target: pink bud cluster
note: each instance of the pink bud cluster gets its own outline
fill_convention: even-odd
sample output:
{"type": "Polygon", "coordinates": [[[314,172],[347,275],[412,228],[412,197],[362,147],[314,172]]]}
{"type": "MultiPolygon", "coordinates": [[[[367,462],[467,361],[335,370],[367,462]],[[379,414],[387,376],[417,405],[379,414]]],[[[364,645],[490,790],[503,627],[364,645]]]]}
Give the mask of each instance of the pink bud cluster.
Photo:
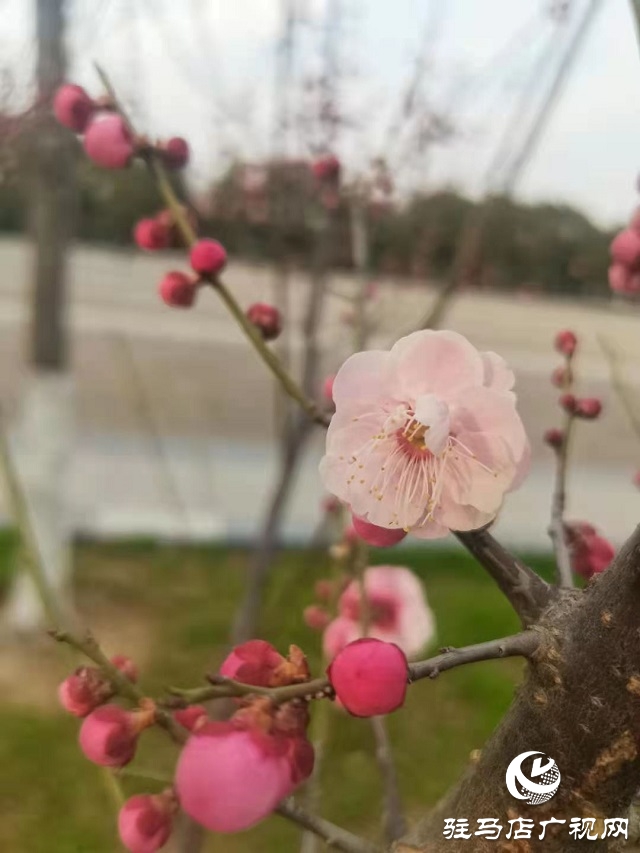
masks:
{"type": "Polygon", "coordinates": [[[619,232],[613,240],[610,247],[610,251],[612,262],[609,268],[609,284],[614,293],[634,297],[640,295],[640,208],[634,214],[628,227],[619,232]]]}
{"type": "MultiPolygon", "coordinates": [[[[58,698],[61,705],[68,712],[79,717],[84,717],[111,698],[114,694],[113,686],[106,676],[96,667],[82,666],[77,669],[60,684],[58,690],[58,698]]],[[[122,655],[118,655],[111,658],[111,663],[115,666],[133,683],[137,682],[138,674],[137,667],[129,658],[122,655]]]]}
{"type": "Polygon", "coordinates": [[[571,564],[573,571],[587,579],[606,570],[611,563],[615,555],[615,550],[612,544],[605,538],[599,534],[594,526],[584,521],[565,522],[565,531],[570,554],[571,564]]]}
{"type": "MultiPolygon", "coordinates": [[[[191,735],[181,754],[176,771],[175,785],[183,810],[202,826],[220,833],[237,832],[248,828],[265,817],[312,772],[314,760],[313,749],[306,736],[309,717],[306,701],[294,700],[278,706],[266,697],[256,696],[243,700],[242,706],[228,722],[211,722],[201,712],[195,719],[191,735]]],[[[292,646],[287,659],[266,641],[254,640],[234,648],[220,667],[220,676],[260,687],[279,687],[308,681],[309,672],[305,657],[299,648],[292,646]]]]}
{"type": "Polygon", "coordinates": [[[136,155],[154,150],[168,169],[177,169],[185,166],[189,158],[189,150],[185,139],[175,137],[152,146],[145,140],[136,138],[124,118],[114,110],[114,105],[108,98],[101,101],[93,100],[82,87],[72,84],[65,84],[57,90],[53,103],[53,111],[59,123],[84,136],[83,142],[85,151],[91,160],[101,167],[109,169],[120,169],[128,167],[136,155]]]}
{"type": "MultiPolygon", "coordinates": [[[[578,346],[578,340],[576,334],[570,330],[563,330],[557,334],[554,343],[555,348],[564,358],[564,363],[554,369],[551,375],[551,383],[563,391],[558,400],[559,405],[568,416],[587,420],[593,420],[598,418],[602,411],[602,403],[600,399],[595,397],[578,398],[572,391],[574,379],[573,375],[572,362],[578,346]]],[[[555,450],[559,450],[563,447],[565,439],[564,431],[558,428],[548,428],[544,434],[544,441],[555,450]]]]}

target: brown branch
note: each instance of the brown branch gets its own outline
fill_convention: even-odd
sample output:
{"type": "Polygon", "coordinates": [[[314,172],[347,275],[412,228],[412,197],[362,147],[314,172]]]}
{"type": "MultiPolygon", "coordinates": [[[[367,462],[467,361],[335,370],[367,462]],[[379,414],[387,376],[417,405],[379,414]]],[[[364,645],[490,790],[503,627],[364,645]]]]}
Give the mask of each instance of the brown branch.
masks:
{"type": "Polygon", "coordinates": [[[406,831],[406,824],[403,814],[398,778],[385,718],[377,716],[372,717],[370,721],[376,744],[376,758],[383,784],[384,796],[384,823],[386,840],[391,843],[402,837],[406,831]]]}
{"type": "MultiPolygon", "coordinates": [[[[82,638],[69,632],[58,630],[50,631],[52,638],[59,642],[64,643],[87,657],[97,665],[108,679],[117,693],[137,705],[140,701],[148,698],[138,686],[132,682],[109,660],[92,634],[88,632],[82,638]]],[[[175,742],[184,743],[188,735],[185,729],[174,720],[170,713],[157,706],[156,711],[156,720],[159,725],[166,730],[175,742]]]]}
{"type": "Polygon", "coordinates": [[[261,695],[270,699],[277,705],[294,699],[333,698],[333,691],[327,678],[322,677],[310,681],[273,688],[256,686],[225,678],[216,678],[216,683],[209,686],[191,689],[169,688],[169,692],[174,699],[167,702],[170,704],[186,706],[223,698],[238,698],[249,695],[261,695]]]}
{"type": "Polygon", "coordinates": [[[570,588],[574,586],[569,550],[565,528],[564,517],[566,502],[566,483],[568,463],[568,453],[570,441],[576,419],[573,414],[568,413],[565,420],[562,443],[555,449],[556,463],[556,469],[554,490],[552,499],[551,522],[549,528],[549,533],[553,545],[556,562],[558,582],[561,587],[570,588]]]}
{"type": "Polygon", "coordinates": [[[465,647],[457,648],[447,648],[439,655],[424,661],[409,665],[409,678],[411,682],[427,677],[433,679],[443,672],[457,667],[471,663],[517,656],[531,658],[540,646],[541,638],[536,631],[527,630],[518,634],[507,637],[465,647]]]}
{"type": "MultiPolygon", "coordinates": [[[[220,277],[210,279],[210,283],[259,355],[289,396],[298,403],[312,421],[328,427],[329,419],[316,403],[306,395],[288,371],[276,353],[266,344],[260,332],[248,318],[233,294],[220,279],[220,277]]],[[[197,235],[189,222],[167,175],[165,168],[153,148],[149,147],[139,151],[140,157],[145,161],[156,182],[160,193],[172,214],[186,246],[190,247],[197,241],[197,235]]],[[[113,103],[114,108],[123,119],[133,135],[137,135],[113,88],[107,75],[97,64],[96,69],[113,103]]]]}
{"type": "MultiPolygon", "coordinates": [[[[224,678],[216,678],[217,684],[193,689],[169,688],[172,698],[166,700],[165,704],[175,706],[185,706],[222,698],[236,698],[254,694],[265,696],[278,705],[294,699],[312,699],[333,698],[333,691],[329,681],[325,676],[310,681],[273,688],[255,686],[224,678]]],[[[448,648],[440,655],[409,665],[409,683],[428,677],[434,679],[440,672],[468,663],[510,656],[530,656],[539,645],[538,635],[532,631],[526,631],[516,635],[458,649],[448,648]]]]}
{"type": "Polygon", "coordinates": [[[487,529],[472,531],[458,531],[454,533],[458,539],[488,572],[507,598],[525,626],[535,623],[550,603],[554,594],[554,589],[527,565],[509,552],[495,539],[487,529]]]}
{"type": "Polygon", "coordinates": [[[276,813],[297,824],[306,830],[313,833],[323,840],[328,848],[346,853],[382,853],[382,849],[320,817],[308,813],[291,799],[290,799],[280,804],[276,809],[276,813]]]}

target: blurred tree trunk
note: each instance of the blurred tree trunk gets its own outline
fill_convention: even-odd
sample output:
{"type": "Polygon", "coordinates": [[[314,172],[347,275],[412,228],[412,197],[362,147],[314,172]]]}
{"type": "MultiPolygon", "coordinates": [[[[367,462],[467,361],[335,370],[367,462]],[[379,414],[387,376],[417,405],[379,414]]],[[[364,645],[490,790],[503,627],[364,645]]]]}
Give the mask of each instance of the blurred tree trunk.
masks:
{"type": "MultiPolygon", "coordinates": [[[[34,263],[28,348],[29,374],[24,387],[14,443],[17,469],[29,504],[34,529],[52,590],[60,597],[66,597],[70,564],[69,541],[71,532],[67,489],[72,443],[73,406],[73,384],[68,368],[68,350],[65,320],[66,259],[75,211],[73,139],[68,132],[57,124],[50,111],[52,97],[65,76],[64,33],[64,0],[36,0],[38,54],[37,73],[39,107],[38,120],[29,140],[29,161],[31,165],[30,204],[30,228],[34,249],[34,263]]],[[[42,627],[44,614],[34,586],[24,572],[19,572],[10,594],[6,614],[9,627],[23,633],[42,627]]]]}

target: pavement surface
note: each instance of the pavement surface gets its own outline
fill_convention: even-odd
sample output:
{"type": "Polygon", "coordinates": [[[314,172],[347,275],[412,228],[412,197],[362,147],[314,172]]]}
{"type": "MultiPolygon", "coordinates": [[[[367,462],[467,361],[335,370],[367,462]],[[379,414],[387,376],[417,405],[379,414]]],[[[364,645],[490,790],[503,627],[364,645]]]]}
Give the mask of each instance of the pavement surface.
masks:
{"type": "MultiPolygon", "coordinates": [[[[69,324],[77,408],[77,437],[71,473],[75,527],[91,535],[146,534],[185,537],[249,537],[255,532],[276,468],[273,382],[212,291],[202,292],[194,311],[167,309],[156,296],[156,285],[166,269],[185,267],[181,255],[149,255],[80,245],[71,253],[70,266],[69,324]]],[[[544,429],[560,421],[549,373],[559,363],[551,345],[556,330],[569,327],[581,337],[577,365],[580,393],[602,395],[606,412],[600,421],[579,426],[570,473],[569,517],[590,519],[616,542],[623,541],[640,517],[640,492],[631,485],[631,477],[640,464],[640,437],[635,434],[609,381],[609,369],[598,342],[600,335],[615,345],[621,356],[630,398],[640,413],[640,311],[612,304],[584,305],[576,302],[464,293],[453,300],[443,325],[466,334],[480,349],[492,349],[504,356],[516,371],[520,409],[533,445],[533,472],[521,490],[509,498],[498,527],[501,537],[520,546],[547,547],[546,531],[552,476],[551,455],[540,439],[544,429]]],[[[24,356],[29,310],[30,245],[21,239],[2,239],[0,249],[0,404],[14,422],[29,375],[24,356]]],[[[427,311],[435,291],[424,285],[384,279],[371,313],[376,327],[371,346],[387,348],[393,340],[412,329],[427,311]]],[[[322,435],[315,436],[299,474],[284,529],[289,538],[303,538],[315,527],[322,490],[316,470],[322,451],[322,435]]],[[[336,275],[326,301],[322,337],[322,376],[335,370],[350,352],[352,331],[343,318],[350,304],[338,294],[354,293],[354,280],[336,275]]],[[[243,305],[272,296],[274,274],[271,268],[231,262],[224,279],[243,305]]],[[[305,274],[294,274],[289,287],[289,337],[294,369],[298,367],[301,345],[300,323],[308,286],[305,274]]]]}

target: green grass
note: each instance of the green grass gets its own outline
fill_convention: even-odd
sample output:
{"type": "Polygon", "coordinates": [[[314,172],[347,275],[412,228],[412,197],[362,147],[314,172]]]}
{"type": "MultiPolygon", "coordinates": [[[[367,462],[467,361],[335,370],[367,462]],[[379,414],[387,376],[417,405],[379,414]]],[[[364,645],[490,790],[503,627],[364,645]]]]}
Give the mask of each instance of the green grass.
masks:
{"type": "MultiPolygon", "coordinates": [[[[231,615],[241,590],[246,554],[221,548],[172,548],[142,542],[108,546],[80,545],[76,552],[79,605],[89,620],[99,618],[114,636],[135,636],[139,649],[118,645],[118,651],[138,653],[145,658],[143,685],[152,693],[168,683],[194,687],[222,656],[231,615]]],[[[10,853],[110,853],[118,849],[114,826],[114,804],[101,772],[83,759],[76,746],[77,722],[57,711],[53,687],[40,705],[13,702],[0,706],[0,850],[10,853]]],[[[510,702],[521,668],[516,661],[476,664],[412,686],[406,708],[388,718],[407,812],[416,816],[444,793],[464,768],[472,749],[480,748],[510,702]]],[[[423,579],[438,621],[438,644],[459,646],[514,632],[519,626],[506,601],[474,561],[456,550],[406,549],[391,554],[376,553],[376,563],[399,562],[414,569],[423,579]]],[[[323,777],[322,813],[331,819],[374,838],[378,828],[380,787],[372,750],[372,735],[368,724],[330,708],[330,737],[323,777]]],[[[300,612],[311,600],[313,582],[327,572],[324,555],[290,551],[282,555],[267,592],[261,635],[284,651],[289,643],[297,643],[307,652],[314,672],[320,667],[319,637],[304,626],[300,612]]],[[[233,837],[208,837],[208,853],[278,853],[299,850],[297,831],[276,816],[249,832],[233,837]]],[[[170,772],[175,753],[159,733],[146,736],[134,767],[170,772]]],[[[11,536],[0,536],[0,585],[7,577],[16,541],[11,536]]],[[[145,783],[122,780],[126,793],[145,789],[145,783]]],[[[544,575],[551,570],[545,558],[533,561],[544,575]]]]}

